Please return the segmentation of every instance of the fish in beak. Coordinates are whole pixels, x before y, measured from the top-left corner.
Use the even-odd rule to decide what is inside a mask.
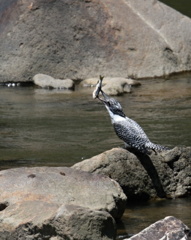
[[[94,90],[92,95],[93,99],[94,99],[98,98],[99,100],[99,95],[100,91],[103,91],[101,90],[102,86],[102,81],[104,77],[100,76],[100,78],[96,86],[95,90]]]
[[[100,78],[95,88],[95,90],[94,90],[92,95],[93,99],[96,99],[97,98],[101,101],[106,104],[110,98],[107,94],[106,95],[102,89],[102,82],[104,77],[102,76],[100,76]],[[100,95],[100,91],[101,93],[103,97],[104,98],[100,98],[99,93]]]

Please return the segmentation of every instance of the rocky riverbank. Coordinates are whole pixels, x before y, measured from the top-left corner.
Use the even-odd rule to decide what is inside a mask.
[[[70,239],[88,240],[101,239],[105,240],[115,239],[116,235],[116,230],[115,219],[120,219],[126,207],[126,200],[131,201],[137,200],[142,201],[152,198],[181,197],[190,196],[191,190],[191,148],[176,148],[156,155],[152,154],[148,156],[133,153],[121,148],[115,148],[94,157],[75,164],[72,168],[60,167],[47,167],[19,168],[4,170],[0,172],[0,233],[1,239],[49,239],[53,240]],[[176,218],[168,217],[152,225],[138,234],[128,239],[160,239],[168,236],[168,240],[174,240],[173,235],[176,231],[177,239],[189,239],[190,233],[189,228]]]

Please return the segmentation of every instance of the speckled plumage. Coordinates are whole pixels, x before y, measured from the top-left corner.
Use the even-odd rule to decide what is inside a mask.
[[[161,150],[165,149],[165,147],[152,143],[147,136],[141,127],[133,120],[127,117],[125,117],[125,120],[121,121],[113,121],[113,126],[116,133],[118,137],[124,141],[125,143],[126,144],[135,149],[143,153],[147,153],[149,149],[161,151]]]
[[[150,149],[154,151],[161,151],[167,149],[166,147],[156,144],[152,143],[149,139],[144,131],[139,124],[125,115],[119,102],[115,100],[115,99],[108,96],[101,90],[104,99],[99,98],[105,105],[105,106],[108,111],[115,131],[117,135],[120,139],[124,141],[125,144],[138,151],[144,153],[148,153],[149,148]]]

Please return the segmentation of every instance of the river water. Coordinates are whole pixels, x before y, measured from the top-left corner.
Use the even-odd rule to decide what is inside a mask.
[[[159,0],[162,2],[171,7],[175,9],[183,14],[188,16],[191,17],[191,1],[189,0],[180,0],[182,1],[178,0]]]
[[[91,96],[93,89],[83,89],[77,88],[75,92],[63,91],[46,90],[33,87],[9,87],[11,88],[0,86],[0,153],[0,168],[4,169],[12,167],[31,166],[70,166],[84,159],[89,158],[104,151],[123,144],[115,135],[105,108],[98,100],[93,100]],[[191,146],[191,75],[183,75],[168,79],[146,80],[141,82],[141,87],[133,88],[133,92],[120,97],[116,97],[121,103],[127,116],[131,117],[140,124],[153,142],[171,147],[176,146]],[[166,200],[138,205],[128,207],[126,212],[122,220],[123,224],[119,225],[119,233],[135,233],[155,221],[168,215],[174,215],[177,211],[179,219],[181,219],[191,227],[191,205],[188,199]]]
[[[187,226],[191,227],[191,198],[186,198],[188,199],[181,199],[163,200],[153,201],[137,204],[129,204],[122,218],[122,220],[118,225],[118,239],[123,239],[123,235],[125,237],[130,237],[130,236],[139,232],[142,230],[155,222],[164,218],[167,216],[173,216],[183,221]]]

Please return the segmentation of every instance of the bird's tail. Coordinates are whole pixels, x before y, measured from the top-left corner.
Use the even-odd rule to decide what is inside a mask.
[[[162,151],[169,150],[169,148],[168,147],[157,144],[151,143],[152,142],[148,143],[148,147],[147,145],[146,147],[156,152],[157,151],[161,152]]]

